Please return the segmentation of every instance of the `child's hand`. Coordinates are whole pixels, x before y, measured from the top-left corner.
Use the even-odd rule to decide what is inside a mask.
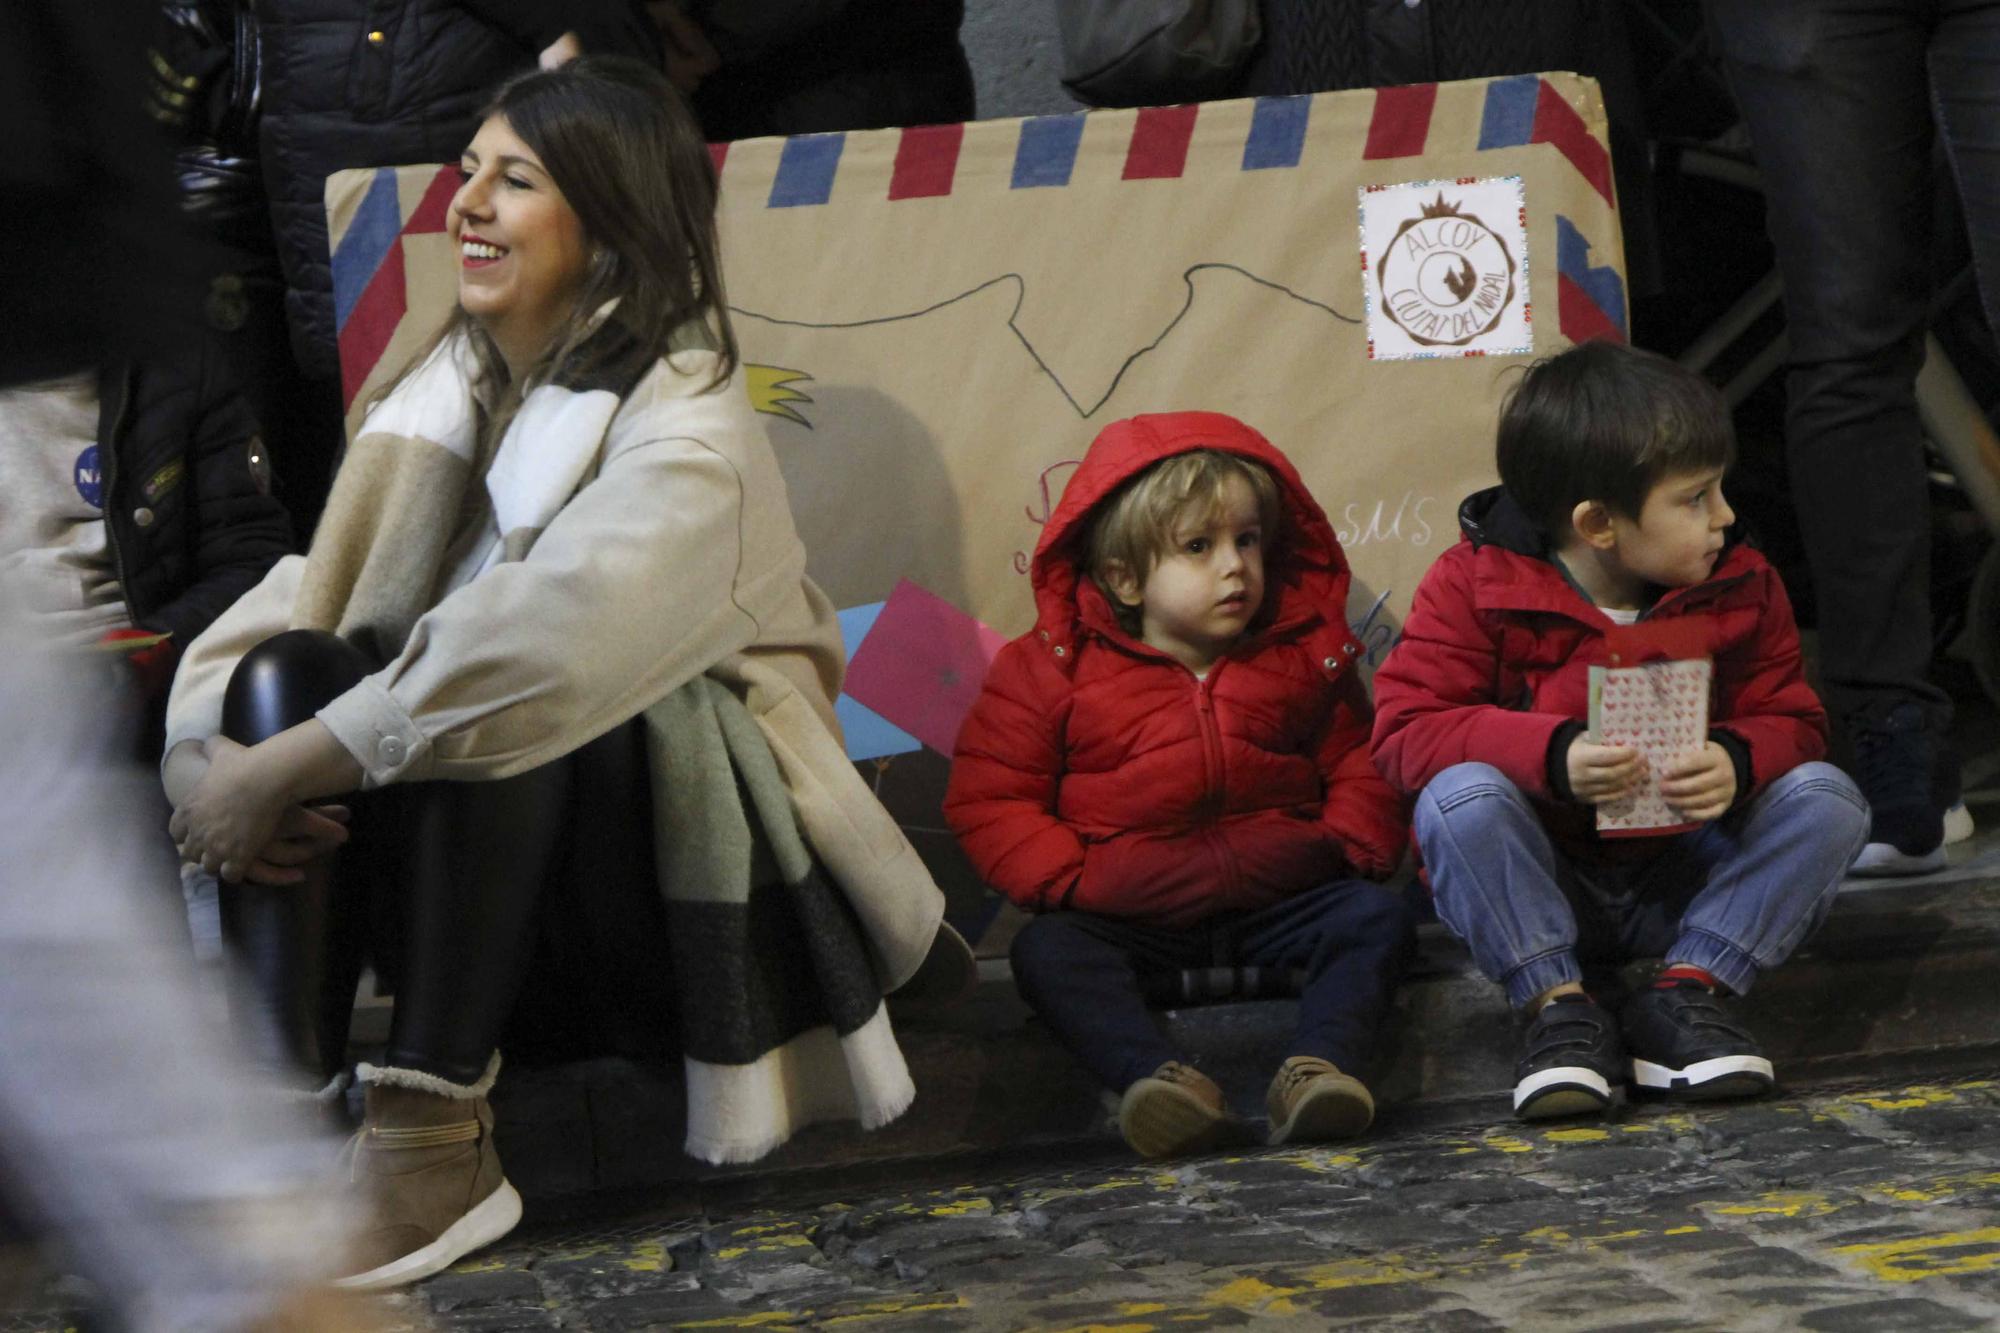
[[[1662,777],[1661,794],[1668,804],[1690,820],[1705,822],[1715,819],[1727,811],[1735,799],[1737,788],[1735,764],[1726,750],[1715,741],[1709,741],[1702,750],[1679,762]]]
[[[1572,793],[1579,802],[1594,805],[1618,800],[1636,793],[1645,779],[1647,770],[1644,758],[1638,751],[1628,747],[1596,744],[1579,735],[1571,744],[1566,754],[1565,765]]]

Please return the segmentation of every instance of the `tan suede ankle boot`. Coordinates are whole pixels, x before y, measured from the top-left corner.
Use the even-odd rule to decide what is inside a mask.
[[[521,1217],[521,1198],[504,1178],[492,1140],[493,1118],[486,1097],[498,1068],[497,1055],[477,1085],[462,1085],[413,1070],[361,1065],[357,1077],[367,1087],[364,1125],[350,1142],[350,1180],[360,1196],[365,1221],[355,1249],[354,1273],[334,1284],[347,1289],[372,1290],[404,1285],[439,1272],[467,1254],[508,1234]]]

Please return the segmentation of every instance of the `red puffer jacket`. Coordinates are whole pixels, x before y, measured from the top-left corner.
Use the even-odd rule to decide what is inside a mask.
[[[1446,767],[1465,762],[1490,763],[1539,803],[1553,832],[1567,839],[1595,838],[1590,809],[1565,799],[1550,751],[1560,732],[1576,733],[1587,718],[1589,667],[1610,664],[1613,634],[1627,644],[1651,636],[1666,646],[1651,656],[1712,657],[1711,734],[1737,762],[1740,802],[1776,777],[1826,752],[1826,714],[1803,675],[1800,643],[1790,604],[1775,570],[1750,546],[1731,544],[1703,583],[1666,591],[1632,630],[1620,630],[1543,555],[1543,544],[1518,506],[1498,487],[1469,496],[1459,512],[1464,539],[1440,557],[1422,579],[1398,644],[1376,674],[1375,762],[1393,786],[1414,794]]]
[[[1330,525],[1286,458],[1254,431],[1227,415],[1189,412],[1138,417],[1106,427],[1074,474],[1038,545],[1031,572],[1038,613],[1035,629],[1003,648],[960,732],[943,810],[978,873],[1028,910],[1076,909],[1164,925],[1187,925],[1226,910],[1255,909],[1343,875],[1386,876],[1402,858],[1408,810],[1369,765],[1366,743],[1371,710],[1357,668],[1361,649],[1344,620],[1350,573]],[[1239,642],[1199,680],[1185,666],[1122,631],[1103,592],[1079,567],[1093,509],[1128,479],[1162,459],[1199,448],[1223,450],[1263,464],[1280,483],[1284,528],[1266,554],[1265,603]]]

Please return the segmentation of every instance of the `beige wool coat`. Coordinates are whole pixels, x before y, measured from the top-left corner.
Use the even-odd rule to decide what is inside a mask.
[[[365,789],[401,781],[502,779],[556,759],[638,714],[699,673],[714,677],[743,701],[776,757],[808,845],[852,903],[872,944],[885,992],[907,980],[922,962],[942,920],[943,896],[914,850],[847,758],[832,707],[844,667],[834,608],[808,576],[781,472],[739,376],[709,391],[713,354],[689,350],[658,364],[624,399],[576,488],[525,551],[442,593],[415,593],[418,614],[395,658],[318,715],[363,767]],[[397,466],[376,465],[372,415],[349,455],[311,557],[289,557],[187,648],[169,701],[166,747],[219,734],[223,690],[237,661],[262,639],[312,620],[300,601],[332,526],[354,512],[370,514],[372,542],[421,541],[448,546],[465,534],[436,532],[438,505],[422,503],[429,454],[395,438]],[[438,488],[451,486],[452,460],[435,451]],[[487,521],[482,507],[455,505],[461,522]]]

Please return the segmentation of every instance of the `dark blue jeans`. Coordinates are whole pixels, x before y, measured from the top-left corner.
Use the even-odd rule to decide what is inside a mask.
[[[1791,345],[1787,436],[1793,494],[1817,593],[1824,691],[1836,719],[1875,718],[1907,700],[1922,701],[1940,732],[1949,720],[1947,696],[1930,682],[1929,517],[1926,470],[1914,394],[1932,288],[1933,145],[1939,138],[1959,189],[1989,323],[2000,298],[2000,0],[1707,0],[1765,180],[1769,227],[1783,279]]]
[[[1014,977],[1023,997],[1071,1051],[1105,1086],[1118,1093],[1169,1060],[1185,1059],[1165,1038],[1148,1009],[1146,993],[1161,976],[1204,967],[1290,969],[1302,973],[1298,1021],[1288,1055],[1318,1056],[1353,1074],[1367,1060],[1414,941],[1414,913],[1401,896],[1374,883],[1351,880],[1328,883],[1256,912],[1232,914],[1186,929],[1161,928],[1083,912],[1061,911],[1036,917],[1016,936],[1010,953]]]

